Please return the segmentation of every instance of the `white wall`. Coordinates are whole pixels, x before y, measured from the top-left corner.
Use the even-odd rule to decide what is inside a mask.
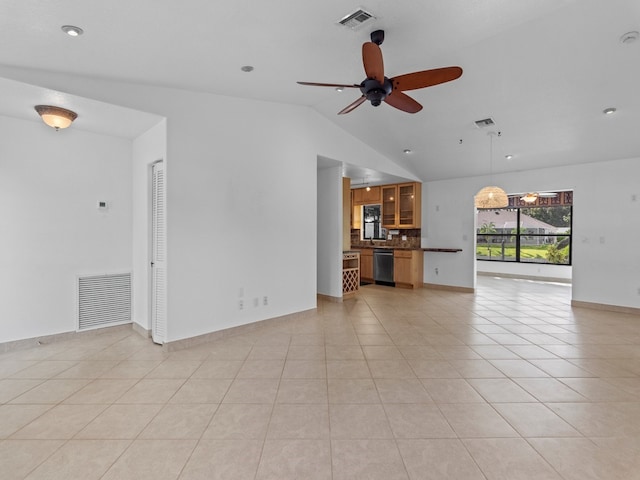
[[[537,279],[549,281],[554,281],[571,282],[572,276],[572,266],[563,265],[541,264],[530,264],[515,262],[489,261],[478,261],[477,266],[477,273],[479,274],[516,276],[525,278],[530,277]]]
[[[440,248],[461,248],[462,252],[454,253],[432,252],[425,252],[424,278],[426,283],[471,288],[475,288],[474,222],[474,214],[473,197],[475,185],[473,179],[458,179],[445,181],[422,183],[422,238],[421,243],[423,247]]]
[[[149,300],[151,247],[150,240],[151,185],[150,176],[151,165],[155,162],[166,158],[166,119],[157,125],[141,135],[133,141],[132,168],[132,254],[133,276],[133,321],[140,325],[144,330],[151,330],[150,304]],[[165,172],[168,170],[165,161]]]
[[[318,260],[317,283],[317,293],[333,297],[342,298],[342,253],[343,249],[342,240],[343,197],[342,192],[342,165],[330,167],[319,168],[317,172],[318,197],[317,220],[318,225],[317,240],[317,256]]]
[[[517,192],[566,189],[574,191],[572,271],[572,294],[574,300],[586,302],[640,308],[640,280],[637,274],[640,263],[640,251],[637,247],[640,229],[640,187],[637,180],[640,176],[640,158],[619,160],[495,175],[493,182],[509,192]],[[474,225],[473,195],[488,182],[487,176],[423,183],[423,246],[458,247],[465,249],[461,254],[427,254],[425,261],[425,282],[447,285],[470,287],[475,286]],[[435,276],[434,269],[437,265],[441,266],[439,275]],[[534,273],[538,266],[530,265]]]
[[[370,157],[383,162],[382,158],[365,145],[330,124],[311,109],[204,94],[164,90],[162,97],[174,104],[164,112],[168,119],[167,139],[168,179],[168,339],[172,341],[251,322],[316,308],[317,289],[317,158],[321,148],[328,145],[331,157],[337,160],[361,161]],[[242,293],[244,310],[237,308]],[[268,306],[261,300],[267,296]]]
[[[0,342],[4,342],[71,331],[77,328],[77,292],[76,279],[78,275],[123,272],[131,272],[131,140],[83,132],[72,127],[67,130],[56,132],[38,120],[28,121],[5,117],[0,117],[0,228]],[[102,213],[97,208],[98,200],[109,202],[108,213]]]
[[[309,108],[199,93],[2,67],[5,76],[18,80],[167,117],[167,181],[168,305],[167,340],[173,341],[255,321],[312,309],[316,307],[317,257],[316,241],[317,173],[317,155],[358,165],[370,165],[385,172],[406,177],[411,175]],[[242,295],[244,310],[237,308]],[[268,296],[268,306],[260,300]],[[256,298],[260,306],[253,307]]]
[[[251,322],[316,308],[317,288],[317,156],[324,146],[337,161],[359,162],[369,158],[385,161],[368,147],[330,124],[311,109],[277,104],[188,92],[164,91],[163,96],[180,102],[165,112],[168,119],[167,141],[168,175],[168,272],[169,282],[168,305],[168,339],[172,341]],[[237,308],[242,293],[244,310]],[[261,300],[267,296],[268,306]],[[334,261],[339,261],[339,249]]]

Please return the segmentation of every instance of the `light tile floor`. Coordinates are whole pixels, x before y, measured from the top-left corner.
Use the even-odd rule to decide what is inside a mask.
[[[246,334],[169,353],[126,329],[0,355],[0,477],[5,480],[20,479],[168,479],[197,480],[331,479],[590,480],[640,479],[640,317],[631,315],[570,307],[570,286],[480,276],[476,295],[423,289],[412,291],[369,285],[356,298],[340,304],[320,302],[317,314],[285,324],[265,326]]]

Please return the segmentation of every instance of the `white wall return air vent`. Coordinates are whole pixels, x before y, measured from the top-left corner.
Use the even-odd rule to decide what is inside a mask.
[[[114,274],[87,276],[78,276],[78,332],[92,329],[131,323],[132,319],[131,308],[132,300],[131,273]]]
[[[355,29],[375,19],[375,17],[370,13],[361,8],[352,13],[342,18],[338,23],[352,29]]]

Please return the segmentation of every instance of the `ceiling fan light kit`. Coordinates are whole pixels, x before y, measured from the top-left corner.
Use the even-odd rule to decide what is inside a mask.
[[[558,196],[558,192],[529,192],[521,196],[520,200],[530,205],[536,203],[538,199],[545,198],[554,198]]]
[[[457,66],[440,68],[410,73],[391,78],[386,77],[384,73],[384,65],[382,53],[380,46],[384,40],[384,30],[376,30],[370,34],[371,41],[363,43],[362,52],[364,68],[367,78],[359,84],[340,84],[309,82],[296,82],[302,85],[342,88],[359,88],[362,96],[337,113],[341,115],[352,111],[367,100],[374,106],[378,106],[384,102],[402,111],[409,113],[416,113],[423,109],[422,105],[403,92],[406,91],[424,88],[455,80],[462,75],[462,68]]]
[[[539,194],[534,192],[532,193],[527,193],[520,198],[523,202],[531,204],[536,202],[539,196]]]

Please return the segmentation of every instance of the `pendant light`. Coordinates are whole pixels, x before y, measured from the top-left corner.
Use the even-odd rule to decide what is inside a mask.
[[[478,191],[474,198],[475,207],[478,209],[497,209],[507,207],[510,202],[506,193],[502,188],[495,186],[487,186]],[[490,140],[490,182],[492,182],[493,138],[496,134],[494,131],[488,133]],[[500,132],[496,135],[500,136]]]

